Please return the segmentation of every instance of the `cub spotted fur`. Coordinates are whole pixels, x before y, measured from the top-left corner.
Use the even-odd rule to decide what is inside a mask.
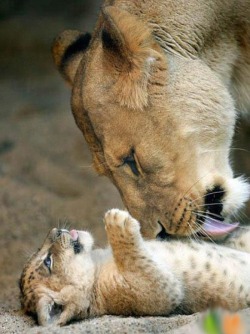
[[[234,132],[237,110],[248,112],[250,106],[250,0],[136,0],[105,0],[92,36],[76,31],[66,31],[55,40],[53,51],[55,62],[60,71],[72,87],[72,109],[77,124],[83,133],[92,152],[94,165],[99,174],[108,176],[118,189],[128,210],[141,224],[141,231],[144,237],[153,238],[160,232],[180,236],[194,234],[208,217],[228,221],[243,205],[249,194],[249,188],[243,177],[234,177],[229,158],[230,146]]]
[[[50,231],[43,245],[30,259],[25,266],[20,280],[21,302],[25,311],[37,315],[39,324],[44,325],[54,324],[63,325],[73,319],[82,319],[106,314],[121,315],[167,315],[172,312],[190,313],[203,310],[208,307],[220,306],[232,310],[236,310],[250,306],[250,242],[250,232],[242,235],[238,231],[228,239],[228,247],[202,241],[188,240],[180,241],[172,239],[168,241],[144,241],[140,233],[140,224],[126,212],[114,209],[105,214],[105,222],[110,248],[92,250],[93,240],[89,233],[75,230],[70,231],[54,229]],[[242,248],[237,251],[232,247]]]

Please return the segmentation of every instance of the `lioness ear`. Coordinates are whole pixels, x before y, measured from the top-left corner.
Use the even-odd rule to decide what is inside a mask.
[[[72,84],[74,80],[77,69],[82,58],[89,45],[91,38],[91,33],[82,33],[78,31],[74,30],[66,30],[57,37],[54,41],[52,47],[52,52],[54,61],[59,71],[68,83]]]
[[[108,64],[119,73],[118,79],[115,84],[115,96],[118,98],[121,105],[125,105],[131,108],[136,108],[143,109],[148,103],[148,92],[147,88],[150,75],[155,61],[161,57],[160,53],[157,50],[158,48],[149,28],[141,21],[136,17],[125,11],[112,6],[102,8],[104,20],[102,32],[102,41],[104,53]]]

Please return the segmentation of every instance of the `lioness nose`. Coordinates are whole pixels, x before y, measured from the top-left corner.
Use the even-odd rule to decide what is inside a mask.
[[[225,193],[225,191],[222,187],[217,185],[218,186],[214,186],[213,189],[208,191],[205,196],[205,206],[207,210],[211,213],[216,215],[220,215],[222,211],[223,207],[223,205],[222,200]]]

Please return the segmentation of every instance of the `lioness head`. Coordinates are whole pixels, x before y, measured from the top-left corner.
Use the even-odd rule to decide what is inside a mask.
[[[242,178],[234,178],[229,161],[229,151],[235,124],[235,110],[231,96],[217,75],[200,59],[192,59],[165,54],[156,41],[150,28],[141,18],[126,11],[112,6],[103,8],[93,35],[72,31],[63,32],[55,41],[53,48],[54,60],[62,74],[72,86],[72,109],[77,124],[83,133],[92,153],[95,168],[99,174],[108,176],[118,189],[129,212],[140,221],[143,237],[154,238],[160,231],[175,235],[190,235],[199,229],[208,215],[216,220],[222,220],[236,213],[248,197],[248,187]]]
[[[94,281],[94,265],[91,258],[90,253],[93,244],[93,240],[90,234],[86,232],[73,230],[69,232],[66,230],[61,230],[54,228],[49,233],[42,246],[29,260],[25,266],[20,279],[21,303],[25,312],[37,315],[39,324],[44,326],[54,323],[58,325],[63,325],[73,318],[84,318],[87,316],[90,303],[90,291]]]

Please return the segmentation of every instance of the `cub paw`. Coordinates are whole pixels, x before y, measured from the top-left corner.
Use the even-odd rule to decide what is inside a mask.
[[[107,232],[109,236],[113,236],[117,239],[124,239],[129,237],[136,236],[140,235],[140,226],[138,221],[133,218],[132,217],[128,212],[117,209],[111,209],[106,213],[104,218],[105,226]]]

